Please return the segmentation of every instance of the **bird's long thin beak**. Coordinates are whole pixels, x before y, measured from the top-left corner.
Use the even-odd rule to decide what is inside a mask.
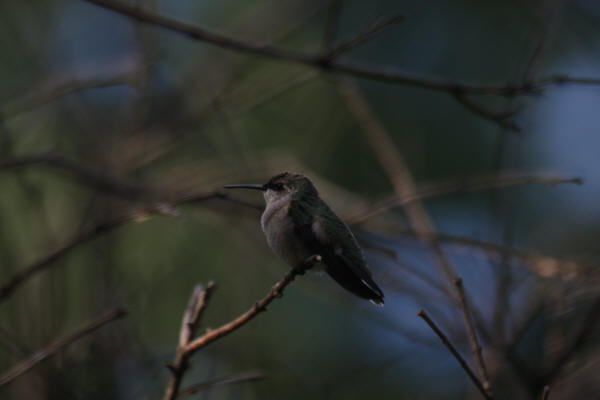
[[[225,185],[222,187],[229,189],[243,188],[248,189],[252,189],[264,191],[266,190],[265,186],[261,184],[231,184],[229,185]]]

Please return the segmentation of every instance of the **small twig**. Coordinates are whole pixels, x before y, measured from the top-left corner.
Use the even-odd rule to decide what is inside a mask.
[[[516,132],[520,132],[521,130],[519,126],[514,123],[511,119],[516,113],[516,111],[500,112],[496,112],[489,110],[477,103],[471,100],[465,95],[461,93],[455,93],[454,98],[467,109],[473,113],[491,121],[497,124],[502,128]]]
[[[3,386],[33,368],[39,363],[50,357],[64,348],[87,335],[100,328],[104,325],[117,319],[121,318],[127,314],[123,309],[115,309],[84,325],[72,333],[56,340],[42,349],[37,351],[28,358],[23,360],[11,368],[11,369],[0,376],[0,386]]]
[[[179,345],[182,348],[186,346],[193,337],[203,311],[206,307],[211,294],[215,286],[214,282],[212,281],[205,287],[199,284],[195,286],[194,290],[189,302],[188,307],[184,315],[181,327]]]
[[[550,387],[549,385],[545,385],[543,389],[543,390],[541,398],[543,400],[548,400],[550,392]]]
[[[200,337],[195,339],[186,346],[185,352],[194,352],[202,348],[216,340],[236,330],[251,320],[259,313],[266,310],[267,306],[275,299],[281,297],[286,286],[294,280],[297,275],[302,275],[306,270],[311,268],[316,263],[320,262],[322,256],[314,255],[304,261],[298,266],[292,269],[278,282],[274,285],[268,294],[247,311],[232,321],[216,329],[207,332]]]
[[[442,342],[454,356],[465,371],[468,375],[472,381],[486,399],[492,399],[488,394],[484,388],[482,383],[468,365],[467,363],[457,350],[452,344],[447,337],[428,315],[424,309],[420,309],[417,314],[417,315],[423,319],[438,336]]]
[[[461,278],[455,278],[453,281],[459,295],[459,301],[461,310],[463,314],[472,351],[477,365],[484,389],[489,396],[493,398],[489,378],[482,354],[482,348],[478,341],[473,325],[472,321]]]
[[[192,395],[200,391],[205,390],[211,388],[215,386],[226,385],[230,384],[239,383],[263,379],[265,377],[264,373],[259,371],[257,372],[250,372],[230,375],[213,379],[209,381],[194,384],[186,388],[181,390],[177,398],[183,398],[181,397]]]
[[[323,56],[324,61],[331,61],[343,53],[363,43],[390,26],[396,24],[405,18],[401,15],[397,15],[392,17],[381,20],[379,17],[374,21],[370,23],[362,30],[352,38],[336,46]]]
[[[191,354],[186,353],[185,348],[193,338],[194,333],[199,323],[202,312],[206,306],[212,292],[215,286],[214,282],[211,282],[205,287],[201,285],[196,285],[189,301],[188,306],[184,314],[180,330],[180,335],[175,358],[172,364],[168,365],[171,375],[165,393],[164,399],[174,399],[177,397],[182,378],[188,367],[188,361]]]
[[[171,372],[171,376],[163,400],[175,400],[179,395],[179,389],[183,375],[187,369],[189,359],[196,351],[240,328],[251,320],[262,311],[266,311],[267,306],[276,298],[280,298],[286,286],[292,282],[297,275],[302,275],[316,263],[321,262],[321,256],[313,255],[288,272],[281,280],[276,283],[265,297],[257,302],[247,311],[233,320],[213,330],[209,330],[200,337],[193,339],[188,335],[196,329],[200,312],[204,309],[208,295],[213,286],[209,284],[205,290],[196,287],[184,315],[176,357],[174,362],[168,366]]]
[[[596,78],[579,77],[575,77],[564,74],[557,74],[547,78],[538,81],[544,84],[551,84],[560,85],[568,83],[576,84],[593,85],[600,85],[600,79]]]

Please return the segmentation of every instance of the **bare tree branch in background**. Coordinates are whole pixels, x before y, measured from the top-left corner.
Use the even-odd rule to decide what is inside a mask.
[[[44,105],[60,97],[84,90],[117,86],[124,85],[134,86],[140,74],[144,72],[144,69],[138,69],[133,71],[112,75],[114,76],[100,76],[87,79],[77,79],[59,84],[46,88],[37,88],[31,92],[9,103],[0,106],[0,121],[2,121]]]
[[[461,277],[456,277],[453,281],[453,283],[457,289],[457,292],[459,296],[459,304],[465,316],[465,324],[471,345],[471,349],[475,359],[479,374],[482,378],[484,387],[487,394],[491,397],[493,397],[490,383],[482,352],[482,348],[479,342],[472,322],[471,313],[466,297]]]
[[[578,185],[582,184],[582,179],[578,177],[562,177],[549,173],[516,173],[515,172],[501,172],[492,176],[472,177],[459,180],[451,180],[419,185],[415,194],[401,198],[396,195],[390,196],[374,203],[367,208],[357,211],[347,219],[348,223],[353,224],[359,224],[372,217],[386,211],[395,206],[403,206],[410,202],[423,200],[429,198],[452,194],[468,193],[481,190],[531,184],[574,184]]]
[[[354,82],[347,80],[339,81],[339,89],[350,111],[356,119],[376,155],[378,160],[386,172],[397,196],[402,199],[416,196],[417,190],[412,175],[403,157],[396,147],[390,136],[360,93]],[[493,398],[493,392],[481,351],[475,351],[481,348],[473,328],[473,324],[460,285],[456,284],[458,278],[451,263],[446,257],[439,243],[434,239],[435,231],[434,226],[424,206],[418,201],[405,203],[404,208],[411,225],[416,232],[420,240],[432,250],[435,264],[438,268],[440,275],[455,284],[455,290],[469,335],[482,382],[486,392],[490,398]]]
[[[210,200],[221,200],[262,211],[264,205],[247,202],[231,196],[227,193],[219,190],[205,193],[161,193],[160,189],[141,184],[133,183],[106,176],[56,154],[50,153],[38,154],[7,159],[0,161],[0,169],[10,170],[42,165],[57,169],[67,174],[81,184],[100,191],[139,201],[144,205],[138,207],[125,214],[84,229],[60,247],[37,261],[24,268],[0,287],[0,302],[9,297],[19,285],[34,275],[50,266],[57,260],[78,246],[115,229],[125,223],[138,221],[149,215],[158,214],[177,216],[176,206],[188,203],[198,203]],[[466,192],[496,187],[504,187],[512,185],[539,183],[557,184],[562,183],[581,183],[580,178],[562,178],[547,174],[531,175],[509,174],[505,177],[489,178],[484,177],[425,185],[414,194],[401,197],[396,195],[378,202],[347,219],[350,224],[357,224],[396,205],[404,205],[427,198],[455,192]],[[519,252],[509,248],[502,248],[493,244],[469,239],[437,234],[434,238],[446,242],[481,248],[486,251],[508,251],[515,256],[537,267],[537,272],[548,277],[562,273],[568,275],[585,269],[576,262],[567,260],[557,260],[538,254]],[[400,234],[412,235],[415,231]]]
[[[6,372],[0,376],[0,386],[5,385],[33,368],[39,363],[52,356],[64,348],[100,328],[108,323],[126,316],[126,312],[121,309],[115,309],[82,326],[70,334],[60,338],[51,343],[47,346],[37,351],[28,358],[23,360]]]
[[[521,130],[519,126],[514,123],[511,119],[518,111],[513,110],[502,112],[491,111],[470,99],[464,93],[455,93],[454,98],[469,111],[483,118],[494,122],[504,129],[510,130],[516,132],[520,132]]]
[[[458,351],[452,344],[448,338],[435,323],[429,316],[424,309],[420,309],[417,314],[417,315],[423,319],[438,336],[442,342],[456,359],[478,389],[487,400],[493,398],[489,395],[481,382]]]
[[[501,161],[494,165],[494,175],[454,179],[417,185],[401,151],[397,151],[393,138],[352,80],[340,83],[338,78],[352,77],[429,90],[452,98],[467,110],[464,114],[473,115],[496,124],[503,129],[497,135],[510,138],[506,131],[520,131],[514,119],[518,110],[515,103],[524,96],[542,94],[548,88],[564,84],[600,85],[600,79],[576,78],[559,74],[540,79],[532,65],[539,59],[543,43],[536,47],[522,78],[513,83],[475,84],[412,74],[396,66],[351,61],[349,51],[374,37],[388,27],[402,20],[401,16],[386,19],[380,17],[357,29],[357,33],[340,39],[339,30],[343,0],[328,0],[327,24],[320,47],[316,52],[286,48],[282,43],[296,42],[298,27],[307,23],[295,21],[294,29],[286,28],[286,34],[277,36],[268,32],[274,26],[261,19],[260,32],[254,30],[256,18],[250,18],[248,26],[240,26],[238,12],[230,20],[230,25],[218,27],[221,32],[241,32],[240,34],[219,34],[195,25],[157,14],[158,2],[126,2],[125,0],[84,0],[117,12],[131,19],[113,15],[102,15],[139,30],[136,42],[144,40],[145,33],[157,40],[162,32],[181,34],[196,41],[196,50],[209,47],[224,57],[217,57],[217,64],[206,67],[196,65],[204,59],[204,51],[192,53],[193,62],[176,63],[182,75],[171,75],[171,72],[155,80],[144,73],[142,78],[135,72],[81,80],[79,78],[30,93],[0,106],[0,125],[6,124],[5,132],[0,132],[0,148],[3,140],[11,144],[5,154],[27,149],[40,130],[50,132],[43,120],[11,118],[74,92],[101,87],[126,85],[136,89],[135,97],[127,90],[127,95],[117,99],[112,92],[110,102],[97,102],[83,95],[82,104],[69,104],[69,107],[58,107],[64,114],[51,117],[77,117],[79,125],[93,124],[93,120],[118,105],[119,115],[112,125],[115,132],[79,131],[90,135],[89,138],[78,138],[74,145],[61,137],[57,145],[86,153],[99,133],[109,133],[110,142],[100,150],[111,157],[124,149],[136,154],[126,153],[116,164],[130,166],[122,176],[108,174],[94,165],[52,153],[33,154],[0,160],[0,174],[3,170],[19,172],[30,167],[58,174],[90,190],[85,196],[94,197],[86,213],[85,224],[64,235],[64,224],[48,224],[48,232],[38,232],[17,243],[19,246],[32,240],[38,249],[40,237],[45,249],[55,249],[41,258],[29,258],[32,254],[20,254],[16,245],[13,251],[9,228],[0,231],[7,238],[2,245],[4,278],[0,278],[0,307],[4,301],[19,308],[51,312],[34,322],[42,330],[54,332],[65,303],[71,299],[55,295],[64,288],[63,277],[55,273],[43,275],[44,279],[23,285],[39,273],[60,265],[57,261],[108,233],[155,215],[179,216],[178,205],[197,203],[200,205],[198,215],[221,228],[220,215],[204,213],[205,208],[244,213],[263,209],[265,205],[228,196],[228,193],[213,189],[218,176],[224,178],[221,170],[213,177],[212,168],[204,165],[204,156],[216,154],[224,157],[219,165],[236,164],[247,156],[246,152],[256,152],[261,141],[270,139],[270,131],[260,131],[260,135],[250,135],[255,129],[262,129],[264,115],[272,111],[270,103],[256,115],[245,115],[249,111],[288,90],[313,81],[298,95],[312,98],[315,90],[323,90],[322,83],[335,82],[347,107],[362,129],[394,188],[390,195],[374,200],[323,179],[325,191],[348,195],[341,204],[351,209],[345,220],[352,224],[365,224],[361,228],[371,229],[379,224],[386,227],[381,236],[371,235],[372,247],[392,256],[394,266],[385,259],[378,260],[391,267],[384,274],[387,290],[400,297],[409,296],[420,302],[424,298],[423,286],[434,288],[421,305],[435,315],[444,333],[423,309],[418,313],[458,361],[485,399],[492,399],[513,389],[505,387],[506,377],[519,380],[531,398],[547,400],[552,385],[552,398],[562,395],[563,378],[573,373],[571,366],[588,357],[586,352],[592,335],[596,334],[600,318],[600,301],[595,300],[591,307],[576,307],[579,313],[572,321],[565,308],[560,308],[544,296],[559,287],[577,287],[583,281],[600,282],[598,261],[568,256],[569,258],[550,257],[535,251],[524,250],[511,240],[511,211],[492,215],[494,223],[501,221],[504,239],[497,244],[459,236],[439,234],[422,200],[438,196],[530,184],[582,184],[581,177],[562,177],[553,173],[524,173],[503,171]],[[171,399],[192,395],[200,390],[225,383],[242,382],[262,378],[262,373],[233,374],[186,387],[182,384],[193,354],[246,324],[267,307],[297,275],[310,268],[315,260],[307,260],[310,265],[293,269],[278,282],[265,297],[246,312],[215,330],[200,332],[196,337],[202,313],[205,309],[214,285],[196,286],[182,320],[175,360],[171,366],[165,397]],[[476,295],[476,285],[464,287],[454,268],[466,279],[478,266],[465,262],[464,271],[449,257],[460,254],[461,251],[483,257],[495,274],[493,321],[490,325],[486,316],[490,309],[467,297]],[[17,187],[11,193],[16,196],[4,204],[18,224],[20,213],[36,224],[37,215],[27,215],[32,209],[53,218],[56,215],[50,207],[57,207],[50,189],[46,195],[44,185],[36,193],[24,191]],[[414,265],[413,253],[407,257],[409,264],[403,271],[393,267],[403,263],[401,244],[413,240],[395,241],[389,247],[381,242],[392,242],[386,233],[420,240],[442,279]],[[86,279],[86,284],[103,290],[98,296],[112,296],[114,288],[126,290],[128,298],[133,291],[146,295],[146,285],[157,285],[153,274],[146,282],[126,282],[122,288],[113,283],[111,274],[122,273],[121,269],[92,271],[104,274],[100,279]],[[328,152],[346,131],[348,118],[325,118],[325,126],[315,124],[322,120],[315,118],[313,129],[329,128],[324,146],[311,154],[311,165],[324,165]],[[6,378],[11,381],[53,354],[60,354],[60,341],[66,346],[73,335],[59,339],[0,375],[0,387]],[[402,332],[409,339],[439,348],[434,336],[418,330],[427,329],[417,324],[414,332],[399,321],[382,314],[366,315],[364,319],[377,322],[395,333]],[[559,344],[545,341],[540,365],[520,353],[528,348],[530,335],[549,335],[539,329],[540,321],[550,326],[549,332],[557,325],[562,334]],[[120,234],[92,247],[101,257],[122,257],[121,243],[131,240],[129,231],[121,239]],[[248,164],[230,170],[246,174],[253,168],[274,169],[294,158],[257,157],[255,153]],[[171,120],[153,112],[163,99],[154,96],[167,91],[182,103],[168,110],[183,110],[183,115],[173,114]],[[6,334],[1,343],[15,360],[28,356],[32,348],[17,355],[13,352],[19,342]],[[394,223],[400,214],[398,211],[373,218],[400,206],[410,222],[410,230],[398,230]],[[145,138],[170,138],[155,145],[169,149],[150,161],[147,155],[153,152]],[[271,20],[286,19],[272,11],[270,4],[259,10]],[[323,96],[321,103],[338,111],[339,100]],[[171,125],[161,125],[164,120],[183,124],[193,121],[195,125],[188,131],[188,125],[171,130]],[[327,3],[319,4],[318,11],[311,14],[310,24],[323,15]],[[229,137],[214,129],[220,123],[232,132],[240,132]],[[75,200],[61,194],[59,212]],[[10,130],[34,127],[21,139]],[[487,100],[508,102],[502,109],[488,105]],[[250,60],[264,61],[274,70],[266,71]],[[123,140],[131,132],[145,139],[131,142]],[[256,42],[250,36],[267,35],[268,44]],[[155,42],[146,49],[146,56],[159,52]],[[286,157],[290,151],[314,149],[308,146],[283,151],[276,149]],[[539,4],[531,6],[532,12],[542,3],[554,3],[552,0],[539,0]],[[494,394],[485,362],[491,367]],[[24,289],[11,303],[6,301],[20,289]],[[22,322],[20,329],[30,329],[22,316],[19,321]],[[489,359],[484,360],[481,343],[484,343]],[[144,259],[162,251],[159,249],[144,254]],[[498,159],[508,142],[501,141]],[[526,303],[524,309],[532,308],[531,313],[513,305]],[[562,249],[549,249],[549,254],[561,254]],[[473,361],[469,360],[467,343],[471,346]],[[146,182],[136,176],[159,178]],[[462,356],[449,340],[461,346]],[[24,375],[18,384],[37,374]],[[295,107],[284,117],[296,116]],[[9,187],[19,180],[11,178],[7,180]],[[44,367],[55,368],[59,363],[47,363]],[[34,294],[38,282],[44,290]],[[140,343],[142,350],[149,351],[148,344]],[[410,285],[397,277],[409,278]],[[522,297],[522,290],[533,288]],[[28,200],[19,205],[20,196]],[[197,87],[184,86],[194,81]],[[244,137],[236,148],[235,140]],[[171,86],[173,78],[180,86]],[[95,11],[85,6],[83,12]],[[243,207],[229,207],[227,202]],[[309,140],[322,140],[320,135]],[[248,17],[248,11],[244,9],[242,15]],[[525,279],[513,279],[513,274]],[[574,296],[588,296],[578,292]]]
[[[368,207],[354,212],[345,220],[351,224],[358,224],[395,206],[403,206],[410,202],[451,194],[466,193],[475,191],[529,184],[582,184],[582,179],[578,177],[562,177],[548,172],[528,173],[519,173],[506,171],[492,176],[470,177],[465,179],[437,182],[419,185],[415,194],[401,198],[396,195],[391,196],[375,202]],[[162,197],[166,201],[173,196],[164,194],[162,189],[145,184],[128,182],[96,172],[86,166],[67,159],[59,154],[49,152],[40,154],[33,154],[0,160],[0,170],[17,170],[29,167],[41,165],[51,167],[67,174],[81,184],[96,190],[134,200],[150,200],[159,201]]]
[[[338,51],[332,58],[322,53],[310,54],[282,48],[270,45],[245,41],[223,35],[149,11],[137,6],[133,6],[114,0],[84,0],[127,16],[141,22],[159,26],[174,32],[182,34],[195,40],[210,43],[216,46],[235,51],[247,53],[300,64],[334,73],[391,83],[406,85],[445,92],[459,98],[465,106],[481,116],[497,123],[508,124],[506,118],[500,118],[498,114],[489,112],[469,100],[464,101],[466,94],[492,95],[512,97],[525,94],[538,93],[547,87],[567,83],[593,85],[600,85],[600,79],[571,77],[567,75],[557,75],[516,85],[472,85],[438,79],[413,76],[391,66],[373,66],[355,62],[341,61],[336,57],[343,52]],[[355,39],[350,41],[348,48],[353,47],[353,42],[361,42],[372,34],[363,35],[359,33]],[[381,29],[371,29],[365,30],[376,32]],[[392,23],[397,21],[391,18]],[[390,25],[384,22],[384,26]]]
[[[458,246],[462,246],[483,251],[484,253],[500,255],[505,254],[509,255],[511,259],[516,259],[526,264],[538,275],[545,278],[551,278],[572,279],[579,276],[584,276],[597,280],[600,276],[597,271],[597,263],[590,261],[583,261],[572,259],[565,259],[552,257],[533,251],[519,250],[506,246],[465,237],[437,233],[432,237],[441,243]],[[397,233],[397,235],[418,238],[417,232],[404,230]]]
[[[340,55],[357,46],[367,41],[388,27],[400,22],[405,18],[401,15],[398,15],[383,19],[379,17],[374,21],[370,23],[352,38],[349,39],[335,46],[328,52],[322,55],[324,62],[328,62],[335,59]]]
[[[170,202],[160,202],[146,206],[138,207],[127,213],[106,221],[98,223],[76,234],[62,246],[35,262],[27,266],[7,280],[0,288],[0,303],[10,297],[17,288],[36,274],[52,266],[57,260],[65,255],[75,248],[100,236],[110,232],[128,222],[137,222],[146,218],[151,215],[158,214],[170,216],[177,216],[178,212],[174,206],[189,203],[197,203],[204,202],[209,200],[218,199],[240,204],[246,207],[262,210],[262,206],[255,205],[241,200],[239,201],[232,198],[221,190],[212,192],[195,194],[187,194],[181,195],[181,197]]]
[[[202,312],[206,306],[207,301],[214,284],[210,283],[204,289],[200,284],[195,288],[183,318],[175,361],[169,367],[171,375],[164,397],[165,400],[173,400],[178,397],[182,378],[189,365],[189,360],[195,352],[218,340],[243,326],[267,308],[273,300],[282,296],[284,290],[298,275],[302,275],[315,264],[321,261],[321,256],[313,255],[302,262],[297,266],[289,270],[283,278],[275,284],[267,295],[256,303],[247,311],[233,320],[213,330],[208,330],[202,335],[194,339],[193,336],[198,324]]]

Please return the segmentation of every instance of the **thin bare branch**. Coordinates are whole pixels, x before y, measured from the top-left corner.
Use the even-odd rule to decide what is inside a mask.
[[[69,240],[57,249],[22,269],[14,275],[6,280],[4,284],[0,286],[0,303],[10,297],[18,287],[35,275],[53,266],[55,262],[81,245],[110,232],[128,222],[140,222],[149,216],[157,214],[170,216],[177,215],[176,206],[189,203],[201,203],[210,200],[218,199],[231,202],[257,210],[262,210],[262,206],[233,198],[228,194],[220,190],[212,192],[189,194],[184,194],[174,200],[139,206],[131,211],[120,216],[96,224],[76,234]]]
[[[36,274],[48,268],[56,261],[78,246],[114,229],[122,224],[125,220],[123,219],[114,219],[116,220],[101,223],[87,230],[76,235],[70,240],[60,247],[37,261],[27,266],[11,277],[0,287],[0,302],[10,297],[19,286]],[[134,216],[126,219],[133,220]]]
[[[596,85],[600,85],[600,79],[596,78],[578,77],[574,77],[569,75],[563,74],[558,74],[551,77],[540,80],[540,82],[546,85],[559,85],[572,83],[573,84]]]
[[[247,323],[262,311],[265,311],[268,305],[275,299],[281,297],[286,286],[294,280],[297,275],[302,275],[306,270],[311,268],[316,263],[320,262],[321,258],[319,255],[313,255],[304,261],[298,266],[292,269],[278,282],[274,285],[268,294],[247,311],[232,321],[216,329],[208,331],[200,337],[195,339],[186,346],[186,352],[192,353],[204,347],[218,339],[234,331]]]
[[[188,306],[184,314],[180,330],[180,334],[175,359],[169,367],[171,374],[165,393],[165,399],[174,399],[177,397],[183,376],[189,365],[189,354],[186,353],[185,348],[193,338],[193,336],[198,326],[202,312],[206,306],[209,299],[215,286],[214,282],[210,282],[205,288],[203,285],[196,285],[189,301]]]
[[[217,198],[261,211],[263,205],[232,197],[228,193],[219,191],[208,193],[171,194],[163,195],[157,189],[101,175],[86,167],[53,153],[43,153],[7,159],[0,161],[0,169],[16,169],[39,165],[47,165],[64,172],[81,184],[97,190],[107,192],[127,199],[148,201],[144,197],[154,198],[156,203],[135,210],[124,220],[139,220],[142,216],[157,213],[169,215],[176,215],[175,205],[187,203],[198,203]],[[401,206],[411,202],[452,193],[460,193],[525,184],[582,184],[580,177],[560,177],[550,172],[528,173],[506,172],[500,175],[486,176],[419,185],[417,195],[400,198],[395,195],[377,201],[368,207],[352,212],[352,216],[345,219],[351,224],[358,224],[395,206]],[[578,261],[558,259],[534,252],[517,250],[495,244],[462,237],[440,234],[435,234],[435,240],[451,244],[478,248],[488,253],[508,253],[511,257],[520,259],[532,267],[535,272],[545,277],[555,277],[559,276],[567,278],[593,270],[590,265],[586,265]],[[91,236],[81,232],[69,242],[36,263],[46,265],[70,250],[69,243],[89,240],[107,230],[112,230],[113,223],[107,221],[89,229]],[[415,237],[416,231],[403,231],[398,234]],[[0,302],[4,296],[5,287],[0,287]],[[31,268],[36,269],[32,263]]]
[[[23,360],[11,368],[11,369],[0,376],[0,386],[5,385],[35,367],[39,363],[52,356],[61,350],[66,347],[96,330],[108,323],[123,317],[127,314],[123,309],[116,309],[106,313],[94,320],[82,326],[72,333],[56,340],[45,347],[37,351],[29,357]]]
[[[501,127],[510,131],[519,132],[521,131],[520,127],[514,123],[511,119],[516,113],[516,111],[500,112],[495,112],[487,109],[473,100],[469,99],[466,95],[460,93],[454,95],[454,98],[467,109],[473,113],[491,121],[497,124]]]
[[[477,365],[484,389],[492,397],[491,389],[491,385],[486,367],[483,358],[481,345],[480,345],[472,323],[468,303],[467,303],[463,285],[461,278],[454,278],[453,283],[457,289],[459,296],[460,307],[463,313],[471,347]]]
[[[260,380],[265,378],[265,374],[259,371],[252,371],[244,373],[234,374],[217,378],[209,381],[194,384],[180,391],[177,398],[181,398],[187,396],[192,395],[200,391],[211,388],[215,386],[226,385],[251,381]]]
[[[202,202],[214,198],[218,198],[249,207],[262,210],[262,205],[255,203],[251,203],[230,196],[224,191],[219,190],[207,193],[193,193],[170,192],[164,193],[160,187],[154,187],[149,185],[127,182],[114,177],[107,176],[97,172],[84,165],[70,160],[59,154],[48,153],[35,154],[0,160],[0,170],[14,170],[41,165],[50,167],[66,173],[77,182],[92,189],[119,196],[125,199],[138,201],[144,203],[150,203],[148,214],[156,211],[164,214],[168,207],[186,203]],[[140,209],[136,213],[141,214],[145,211]]]
[[[190,357],[197,351],[211,343],[231,333],[246,324],[261,312],[266,310],[267,306],[276,298],[280,298],[283,294],[284,289],[299,275],[303,274],[315,264],[321,261],[321,256],[313,255],[292,269],[279,281],[274,285],[268,294],[247,311],[233,320],[213,330],[208,330],[201,336],[197,338],[188,337],[187,321],[193,322],[192,333],[199,321],[191,316],[197,314],[191,310],[201,310],[205,307],[206,292],[214,286],[210,286],[205,289],[195,289],[184,317],[180,335],[180,339],[175,360],[169,367],[172,374],[164,396],[164,400],[175,400],[179,395],[179,388],[184,374],[188,367]]]
[[[383,19],[379,17],[368,25],[356,35],[352,38],[336,46],[328,53],[324,55],[324,59],[330,60],[334,59],[343,53],[361,44],[370,39],[388,27],[398,23],[405,18],[401,15],[397,15],[389,18]]]
[[[406,205],[407,203],[450,194],[466,193],[483,190],[521,185],[534,184],[575,184],[580,185],[584,181],[579,177],[562,177],[549,173],[544,172],[534,173],[523,173],[506,172],[492,175],[455,180],[441,181],[443,182],[419,185],[417,192],[412,196],[405,196],[401,198],[396,195],[393,195],[376,202],[367,208],[354,212],[353,216],[347,218],[348,223],[353,224],[358,224],[363,222],[372,217],[382,213],[393,207]]]
[[[572,83],[600,85],[600,79],[584,78],[572,78],[566,75],[559,75],[518,85],[482,85],[464,84],[441,79],[417,77],[391,66],[374,66],[353,62],[336,60],[330,61],[324,60],[321,54],[309,54],[270,45],[245,41],[212,32],[208,30],[154,13],[137,6],[130,5],[114,0],[84,0],[127,16],[140,22],[158,26],[171,31],[176,32],[196,40],[212,44],[219,47],[232,50],[305,65],[338,74],[351,75],[357,77],[385,82],[399,84],[452,93],[458,93],[506,96],[511,97],[524,94],[538,92],[549,86],[567,83]]]
[[[424,309],[420,309],[417,314],[417,315],[423,319],[438,336],[443,344],[444,344],[453,355],[478,389],[487,400],[491,399],[480,381],[464,359],[453,345],[448,338],[428,315]]]
[[[211,294],[215,286],[215,283],[211,281],[205,287],[199,284],[195,286],[194,290],[183,318],[180,334],[179,347],[184,348],[194,336],[203,311],[206,307]]]
[[[339,87],[349,109],[353,114],[374,151],[380,163],[386,172],[397,197],[401,199],[414,198],[418,192],[412,175],[403,156],[397,149],[390,135],[360,93],[354,82],[347,80],[340,83]],[[432,250],[433,260],[441,276],[451,282],[456,283],[457,276],[451,263],[445,255],[441,246],[434,238],[435,228],[423,204],[419,201],[405,203],[404,208],[412,227],[416,232],[420,240]],[[458,297],[460,307],[468,330],[473,331],[471,317],[466,306],[464,295],[459,287],[455,286],[455,293]],[[488,395],[492,399],[493,393],[482,357],[476,357],[483,384]],[[473,347],[480,347],[474,335],[469,335]]]
[[[582,184],[582,179],[578,177],[562,177],[544,172],[527,174],[523,173],[506,172],[498,175],[469,178],[461,180],[452,180],[420,186],[416,195],[412,197],[406,196],[402,199],[397,196],[392,196],[385,198],[366,208],[356,212],[347,221],[351,224],[358,224],[395,206],[400,206],[410,202],[453,193],[462,193],[516,185],[533,184]],[[130,199],[153,198],[160,198],[160,189],[141,184],[124,181],[101,174],[58,154],[50,153],[42,153],[0,160],[0,170],[15,170],[40,165],[49,166],[67,174],[81,184],[97,190]]]

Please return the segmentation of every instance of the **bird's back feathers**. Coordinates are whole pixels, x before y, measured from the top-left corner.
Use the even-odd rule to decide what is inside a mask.
[[[362,252],[356,241],[355,237],[347,226],[318,196],[315,189],[314,193],[305,191],[298,191],[293,197],[288,211],[297,235],[301,237],[305,245],[312,254],[319,254],[323,259],[328,274],[343,287],[358,296],[367,299],[371,300],[377,304],[383,304],[383,293],[374,281],[367,266]]]

